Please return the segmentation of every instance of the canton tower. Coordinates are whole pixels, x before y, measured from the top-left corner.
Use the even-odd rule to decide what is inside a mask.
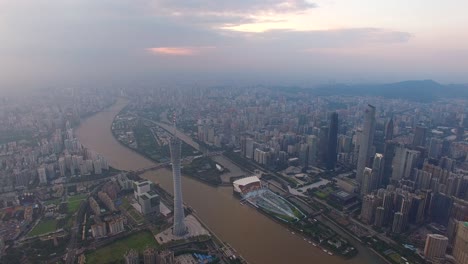
[[[172,167],[173,177],[174,199],[174,214],[173,231],[173,235],[178,236],[184,236],[187,232],[187,227],[185,226],[184,219],[185,218],[184,213],[182,193],[181,186],[181,171],[180,167],[181,163],[181,141],[176,137],[175,115],[174,117],[174,135],[170,142],[170,148]]]

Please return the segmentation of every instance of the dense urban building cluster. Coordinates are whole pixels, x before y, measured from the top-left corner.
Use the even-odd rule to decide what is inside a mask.
[[[468,178],[467,103],[462,99],[419,102],[396,98],[328,95],[318,96],[308,90],[254,86],[230,88],[226,87],[122,90],[119,95],[126,97],[127,106],[117,115],[110,128],[114,137],[122,144],[160,164],[128,172],[122,172],[110,167],[105,157],[83,146],[75,136],[75,129],[82,119],[113,104],[117,96],[92,91],[41,97],[25,105],[25,101],[4,101],[0,117],[0,185],[1,197],[0,246],[9,250],[8,258],[24,246],[33,252],[40,252],[31,246],[37,239],[55,244],[55,253],[62,244],[74,249],[64,259],[77,259],[81,263],[99,260],[86,248],[111,248],[122,240],[131,242],[137,239],[131,235],[148,236],[148,245],[166,245],[173,250],[161,251],[159,246],[128,250],[118,257],[128,263],[172,263],[220,259],[227,261],[233,254],[220,253],[225,244],[212,243],[211,235],[182,201],[181,172],[204,182],[238,186],[252,178],[243,177],[255,174],[255,187],[241,196],[241,204],[248,203],[295,231],[304,235],[304,239],[329,255],[338,254],[346,258],[357,254],[355,241],[365,242],[387,260],[465,264],[468,258]],[[151,170],[167,169],[172,165],[174,194],[170,196],[156,184],[139,176]],[[186,241],[188,245],[200,237],[205,238],[208,251],[174,257],[174,252],[181,251],[172,241]],[[357,240],[345,239],[329,222],[340,225]],[[23,241],[16,246],[13,241]]]
[[[158,112],[152,119],[162,122],[170,122],[168,116],[175,111],[178,118],[178,126],[198,142],[209,149],[222,149],[240,156],[246,163],[269,173],[278,173],[284,177],[277,179],[291,187],[312,186],[301,190],[303,196],[325,187],[315,183],[324,180],[323,185],[332,185],[333,192],[327,197],[327,203],[340,206],[340,210],[373,229],[388,233],[397,240],[402,236],[425,230],[429,247],[434,245],[433,241],[442,241],[437,253],[424,253],[424,243],[419,243],[420,252],[428,261],[445,260],[446,248],[456,249],[456,239],[468,219],[468,143],[465,129],[468,125],[466,100],[460,99],[419,102],[395,98],[348,96],[317,96],[304,90],[277,89],[258,86],[245,88],[194,88],[187,91],[183,89],[146,91],[146,94],[158,94],[158,96],[143,96],[133,93],[134,109]],[[453,257],[462,264],[463,257],[452,252]],[[170,109],[165,112],[159,111],[159,107]]]
[[[67,213],[76,209],[72,202],[67,205],[68,197],[88,190],[86,185],[73,183],[88,179],[102,178],[109,174],[109,166],[105,158],[93,151],[82,146],[74,134],[74,129],[80,122],[82,118],[100,111],[114,103],[115,97],[94,91],[54,90],[47,93],[40,93],[27,96],[14,96],[1,98],[0,111],[0,226],[1,253],[5,246],[15,241],[26,240],[44,233],[54,233],[49,237],[56,242],[66,236],[66,228],[71,215]]]

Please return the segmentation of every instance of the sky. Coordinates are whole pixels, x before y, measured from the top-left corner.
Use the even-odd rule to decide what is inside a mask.
[[[358,0],[263,0],[59,0],[0,0],[0,91],[5,90],[53,86],[100,86],[157,85],[159,81],[184,81],[191,82],[207,80],[307,85],[326,83],[354,83],[387,82],[422,79],[431,79],[444,83],[468,83],[468,0],[436,0]]]

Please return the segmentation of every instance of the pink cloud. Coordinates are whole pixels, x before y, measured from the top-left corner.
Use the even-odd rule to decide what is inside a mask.
[[[152,47],[154,48],[149,48],[146,50],[153,54],[158,55],[181,56],[190,56],[195,55],[199,53],[203,50],[209,49],[215,47]]]

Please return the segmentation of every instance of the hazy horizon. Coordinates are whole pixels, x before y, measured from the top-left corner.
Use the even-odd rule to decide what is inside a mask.
[[[464,12],[468,7],[468,2],[459,0],[440,2],[419,0],[410,2],[399,0],[382,3],[368,0],[353,3],[344,0],[302,1],[287,0],[245,1],[220,1],[108,0],[104,1],[76,0],[9,1],[0,0],[0,73],[0,91],[7,91],[40,87],[58,87],[151,85],[163,82],[218,82],[311,85],[331,83],[379,83],[431,79],[441,83],[468,83],[468,19]]]

